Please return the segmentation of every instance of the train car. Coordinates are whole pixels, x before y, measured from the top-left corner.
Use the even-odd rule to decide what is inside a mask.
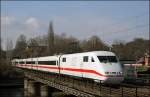
[[[124,78],[123,77],[123,69],[118,59],[114,53],[113,52],[105,51],[93,51],[91,52],[78,53],[72,54],[68,54],[53,56],[42,57],[23,59],[18,59],[11,61],[14,63],[15,61],[16,66],[20,68],[25,68],[42,71],[54,73],[58,73],[66,75],[79,77],[92,79],[92,80],[96,81],[100,81],[100,79],[103,83],[107,83],[118,84],[122,82]]]

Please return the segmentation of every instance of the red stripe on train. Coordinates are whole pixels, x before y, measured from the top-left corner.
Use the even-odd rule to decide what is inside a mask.
[[[94,74],[101,76],[106,77],[105,75],[99,73],[94,70],[90,70],[82,69],[68,68],[60,68],[60,70],[72,71],[77,72],[91,73]],[[55,67],[45,66],[33,66],[33,65],[30,67],[37,67],[42,68],[53,69],[57,69],[58,71],[59,67]],[[20,64],[21,66],[25,66],[29,67],[30,66]]]

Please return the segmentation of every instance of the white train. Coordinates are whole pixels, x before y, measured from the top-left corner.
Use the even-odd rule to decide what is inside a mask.
[[[124,78],[123,77],[123,69],[118,59],[114,53],[113,52],[103,51],[93,51],[91,52],[78,53],[72,54],[68,54],[52,56],[40,57],[34,58],[20,59],[16,59],[12,60],[12,64],[13,64],[18,67],[23,68],[33,69],[36,70],[49,72],[54,73],[60,73],[66,75],[74,76],[79,77],[92,79],[95,81],[100,81],[100,80],[105,83],[108,83],[117,84],[122,82]]]

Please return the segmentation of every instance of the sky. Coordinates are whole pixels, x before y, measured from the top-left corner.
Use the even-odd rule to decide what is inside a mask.
[[[2,45],[5,50],[7,40],[13,40],[14,46],[19,35],[23,34],[28,38],[26,39],[32,38],[38,36],[46,35],[48,31],[48,26],[50,21],[53,21],[54,32],[59,35],[65,33],[68,37],[71,36],[75,37],[80,40],[88,39],[90,36],[96,35],[103,41],[107,44],[110,45],[116,41],[122,41],[127,42],[131,41],[136,38],[140,38],[149,39],[149,1],[1,1],[1,23]]]

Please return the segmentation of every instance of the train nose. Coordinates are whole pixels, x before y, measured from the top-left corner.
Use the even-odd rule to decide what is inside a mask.
[[[106,78],[105,83],[117,84],[121,83],[124,79],[123,74],[122,72],[105,72],[106,77],[107,75],[107,80]]]
[[[110,77],[106,79],[104,83],[108,83],[109,85],[109,83],[114,84],[119,84],[125,79],[122,77]]]

